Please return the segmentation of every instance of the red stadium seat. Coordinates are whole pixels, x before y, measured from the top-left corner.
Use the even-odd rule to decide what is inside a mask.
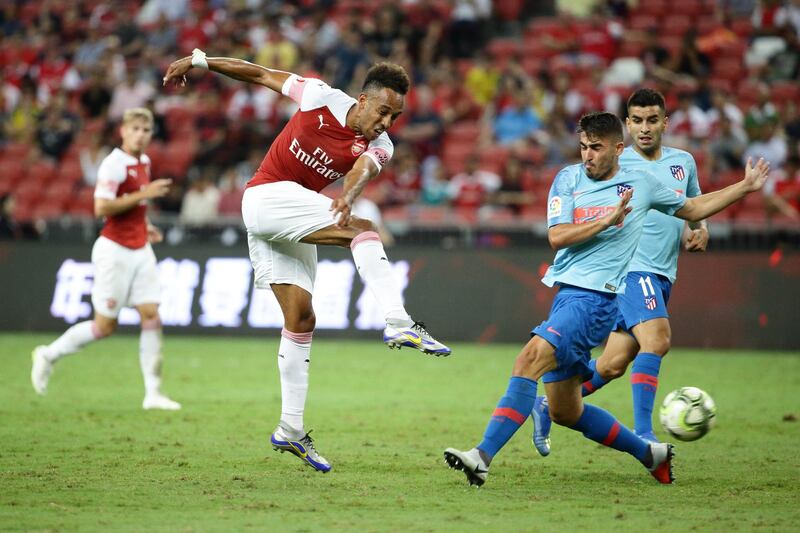
[[[0,182],[1,182],[13,185],[21,181],[26,176],[26,169],[23,160],[4,156],[0,161]]]
[[[520,49],[520,44],[518,40],[514,39],[494,39],[489,45],[488,49],[491,56],[494,60],[501,62],[506,61],[511,57],[519,53]]]
[[[83,216],[94,217],[94,189],[90,187],[85,187],[72,194],[67,211],[70,214],[77,216]]]
[[[741,82],[745,75],[745,69],[741,58],[721,58],[714,62],[712,67],[713,75],[712,77],[716,79],[723,79],[731,81],[735,85]]]
[[[703,15],[713,14],[714,6],[700,0],[670,0],[669,5],[669,13],[677,13],[691,17],[695,17]]]
[[[456,123],[447,128],[445,138],[446,143],[449,141],[460,143],[461,142],[473,142],[477,141],[480,135],[481,129],[479,125],[472,121],[463,121]]]
[[[646,15],[654,17],[660,17],[667,13],[670,9],[670,3],[666,0],[649,0],[644,2],[639,2],[637,6],[633,8],[631,16],[637,16]]]
[[[659,18],[653,15],[647,14],[639,15],[641,14],[634,14],[630,19],[628,25],[630,29],[642,31],[647,31],[651,29],[659,27]]]
[[[53,180],[58,175],[58,170],[55,164],[43,161],[40,161],[30,166],[27,173],[26,181],[32,182],[41,186]]]
[[[692,19],[689,16],[680,14],[674,14],[666,17],[658,26],[663,35],[669,35],[682,37],[693,25]]]
[[[620,57],[640,57],[644,49],[644,43],[629,40],[625,40],[619,48],[617,56]]]
[[[790,101],[794,101],[796,104],[800,98],[800,86],[797,82],[785,81],[775,81],[771,87],[771,94],[773,102],[779,105],[782,105]]]
[[[3,158],[14,159],[21,162],[27,157],[30,152],[30,144],[19,142],[12,142],[4,146],[1,153]]]
[[[753,25],[752,20],[748,17],[743,17],[741,18],[736,18],[732,19],[731,24],[731,30],[739,36],[744,39],[748,39],[751,35],[753,31]]]
[[[498,145],[494,145],[483,150],[480,155],[479,167],[497,174],[501,174],[509,154],[508,148]]]
[[[79,160],[74,158],[66,158],[59,164],[58,168],[57,181],[62,181],[72,185],[82,180],[83,178],[83,171]]]
[[[523,0],[495,0],[493,3],[493,7],[494,11],[501,20],[510,22],[517,20],[523,5]]]

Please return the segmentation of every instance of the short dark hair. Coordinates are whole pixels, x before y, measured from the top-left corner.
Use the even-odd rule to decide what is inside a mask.
[[[635,91],[629,98],[627,102],[627,108],[629,111],[631,107],[642,107],[657,106],[666,113],[666,109],[664,96],[659,92],[655,90],[647,88],[643,88]]]
[[[576,133],[585,133],[588,137],[605,138],[622,141],[623,137],[623,130],[622,123],[618,117],[614,114],[609,112],[593,112],[584,115],[580,118],[578,127]]]
[[[408,75],[403,67],[397,64],[388,62],[380,62],[371,67],[368,71],[362,88],[362,92],[374,89],[388,88],[402,95],[407,94],[410,84],[410,80]]]

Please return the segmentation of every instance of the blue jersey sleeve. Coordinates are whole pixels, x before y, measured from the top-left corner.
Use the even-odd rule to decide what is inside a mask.
[[[672,215],[677,211],[683,207],[686,201],[686,195],[669,188],[663,184],[653,175],[648,172],[646,174],[648,183],[650,187],[651,196],[650,201],[651,208],[659,211],[668,215]]]
[[[689,168],[686,195],[688,198],[692,198],[698,196],[702,194],[699,184],[697,169],[696,163],[693,157],[690,157],[688,166]]]
[[[547,213],[548,227],[573,222],[573,209],[574,207],[573,194],[575,186],[575,181],[571,173],[564,169],[557,174],[551,187],[548,198],[548,206]]]

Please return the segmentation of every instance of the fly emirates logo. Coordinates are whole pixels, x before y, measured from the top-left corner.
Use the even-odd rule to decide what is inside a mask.
[[[333,181],[339,179],[345,175],[329,167],[333,162],[333,158],[329,157],[323,149],[316,147],[312,153],[307,152],[301,148],[300,144],[296,138],[293,138],[289,148],[290,152],[301,162],[315,171],[324,177]]]

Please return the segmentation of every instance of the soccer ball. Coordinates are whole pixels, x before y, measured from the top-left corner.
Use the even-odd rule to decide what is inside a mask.
[[[695,387],[683,387],[669,393],[665,398],[660,410],[660,421],[665,431],[677,439],[683,441],[694,441],[705,435],[715,424],[716,407],[712,398],[704,391]]]

